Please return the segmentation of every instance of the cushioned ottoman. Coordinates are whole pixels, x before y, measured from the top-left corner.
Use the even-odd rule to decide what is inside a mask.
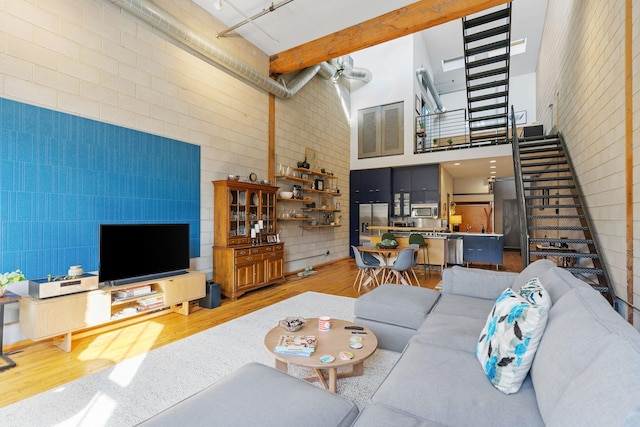
[[[427,315],[440,297],[440,292],[430,289],[418,287],[389,284],[385,284],[357,298],[354,307],[355,323],[361,324],[372,330],[378,339],[378,347],[399,352],[403,350],[409,340],[423,323]]]
[[[140,424],[140,426],[254,426],[333,426],[350,426],[360,412],[356,405],[344,398],[317,387],[273,368],[257,363],[250,363],[198,393],[182,401]]]

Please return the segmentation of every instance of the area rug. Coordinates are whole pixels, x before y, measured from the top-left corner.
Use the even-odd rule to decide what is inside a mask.
[[[302,294],[167,345],[143,355],[118,363],[112,367],[81,378],[56,388],[0,409],[1,426],[133,426],[201,390],[247,363],[253,361],[273,366],[273,359],[263,346],[264,335],[281,320],[288,316],[318,317],[324,315],[352,321],[354,299],[312,292]],[[339,379],[337,393],[348,398],[362,407],[377,388],[399,357],[399,353],[378,349],[364,364],[365,368],[362,376]],[[290,374],[301,377],[310,376],[310,371],[295,367]]]

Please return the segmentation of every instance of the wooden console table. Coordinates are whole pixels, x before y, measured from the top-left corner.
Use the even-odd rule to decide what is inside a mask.
[[[0,356],[7,364],[0,367],[0,371],[2,371],[15,367],[16,363],[3,353],[3,341],[4,319],[4,305],[17,302],[20,300],[21,296],[10,291],[6,291],[6,294],[0,298]]]
[[[20,301],[20,331],[31,340],[55,338],[55,344],[66,352],[71,352],[72,333],[84,329],[110,324],[132,318],[144,316],[157,316],[172,311],[185,315],[189,315],[189,301],[200,299],[206,295],[206,278],[204,272],[190,271],[183,274],[116,286],[106,287],[96,290],[43,299],[24,296]],[[141,290],[148,289],[142,293],[136,293],[134,289]],[[129,290],[132,296],[126,295]]]

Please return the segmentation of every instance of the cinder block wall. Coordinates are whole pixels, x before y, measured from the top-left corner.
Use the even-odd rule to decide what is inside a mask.
[[[590,212],[618,298],[627,300],[626,274],[625,169],[625,73],[624,60],[625,14],[624,1],[604,2],[593,0],[575,1],[549,0],[537,71],[537,117],[544,125],[547,132],[555,127],[564,134]],[[640,249],[637,230],[634,237],[636,284],[638,278]],[[638,43],[634,43],[636,83],[638,74]],[[633,97],[637,116],[640,93],[636,88]],[[635,12],[634,33],[638,42],[638,20]],[[636,286],[636,302],[640,299],[640,286]],[[638,188],[635,184],[632,190],[638,200]],[[636,13],[640,2],[633,0]],[[634,143],[637,164],[638,144]]]
[[[11,0],[0,4],[0,96],[6,98],[201,145],[201,257],[192,261],[192,268],[211,272],[211,247],[213,243],[213,193],[212,180],[223,179],[231,172],[245,176],[254,171],[261,178],[267,178],[268,94],[242,82],[184,50],[149,26],[104,0],[51,0],[36,3],[25,0]],[[334,87],[329,81],[317,77],[293,99],[278,101],[276,109],[277,162],[298,161],[306,146],[313,147],[321,156],[323,165],[333,165],[343,188],[348,188],[348,131]],[[154,2],[203,34],[209,34],[214,42],[243,61],[268,74],[268,56],[238,37],[215,39],[215,33],[225,27],[191,1],[158,0]],[[335,232],[323,231],[313,237],[296,229],[283,231],[287,244],[287,269],[299,267],[295,260],[310,253],[312,248],[319,253],[330,250],[331,256],[312,260],[313,264],[347,255],[348,230],[346,226]],[[345,197],[342,206],[349,206]]]

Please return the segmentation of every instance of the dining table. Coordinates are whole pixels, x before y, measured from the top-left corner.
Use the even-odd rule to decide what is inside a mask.
[[[374,269],[374,274],[376,277],[385,272],[385,269],[391,266],[401,251],[408,248],[407,246],[383,247],[376,245],[361,245],[356,248],[362,253],[369,253],[380,261],[380,265]],[[372,278],[368,278],[363,285],[366,286],[371,282]],[[384,281],[384,273],[382,279]]]

